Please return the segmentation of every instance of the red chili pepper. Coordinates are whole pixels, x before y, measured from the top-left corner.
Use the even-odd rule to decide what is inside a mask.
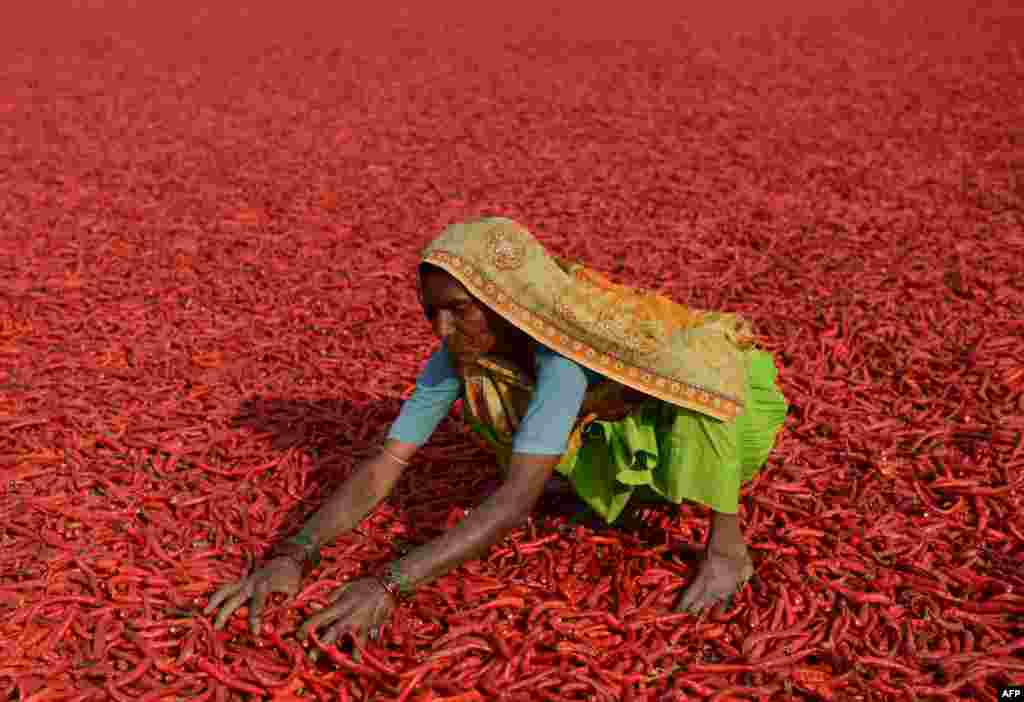
[[[153,658],[147,657],[142,660],[130,673],[115,680],[108,681],[106,689],[112,695],[117,694],[117,688],[121,688],[129,686],[144,676],[153,666],[154,662]]]
[[[560,600],[548,600],[539,603],[532,608],[527,615],[527,620],[531,622],[539,622],[542,614],[548,611],[566,610],[566,603]]]
[[[417,689],[428,672],[427,670],[423,670],[409,681],[402,689],[396,701],[397,702],[406,702],[415,689]]]
[[[688,676],[682,676],[675,681],[675,685],[679,688],[685,689],[705,699],[709,698],[716,693],[716,689],[707,684],[707,680],[696,680]]]
[[[515,656],[515,663],[520,674],[526,674],[531,668],[531,658],[534,652],[536,644],[547,638],[551,635],[549,630],[537,627],[535,631],[527,635],[522,645],[518,649],[520,653]]]
[[[467,635],[481,633],[489,631],[494,625],[497,619],[496,613],[491,614],[483,621],[451,629],[448,633],[438,638],[435,642],[436,648],[442,648],[448,644]]]
[[[880,593],[871,593],[854,591],[830,581],[825,581],[826,586],[850,600],[859,604],[868,604],[893,605],[894,601],[889,597]]]
[[[790,592],[788,587],[783,587],[778,590],[778,597],[773,608],[773,612],[772,621],[769,628],[770,631],[779,631],[782,627],[784,622],[788,628],[792,626],[796,623],[796,617],[790,597]]]
[[[245,660],[250,672],[258,684],[264,688],[271,689],[284,687],[290,684],[294,677],[294,672],[287,675],[282,681],[265,674],[260,665],[256,664],[251,658]]]
[[[932,677],[930,673],[923,672],[897,662],[889,658],[882,658],[874,656],[860,656],[857,662],[862,665],[884,668],[902,673],[911,679]]]
[[[521,609],[525,607],[525,600],[519,597],[505,597],[498,598],[482,605],[477,607],[474,611],[482,611],[490,609],[506,608]]]
[[[362,660],[365,660],[368,665],[380,671],[387,676],[396,677],[400,674],[394,667],[387,664],[378,657],[370,649],[371,645],[367,644],[356,638],[355,647],[357,649]]]
[[[197,667],[201,670],[228,687],[235,690],[257,696],[262,696],[267,692],[262,688],[242,681],[232,676],[226,671],[204,658],[199,658],[196,663]]]
[[[427,659],[428,662],[433,662],[452,657],[456,657],[471,651],[477,650],[486,653],[492,653],[491,645],[471,640],[469,642],[433,653]]]

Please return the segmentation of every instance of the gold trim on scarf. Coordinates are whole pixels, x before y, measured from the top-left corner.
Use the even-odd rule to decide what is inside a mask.
[[[491,218],[450,226],[423,251],[422,262],[439,267],[457,279],[476,298],[537,341],[604,376],[647,395],[728,422],[740,415],[745,404],[747,351],[755,341],[748,322],[737,315],[692,310],[661,295],[612,283],[603,276],[577,263],[552,258],[525,228],[505,218]]]

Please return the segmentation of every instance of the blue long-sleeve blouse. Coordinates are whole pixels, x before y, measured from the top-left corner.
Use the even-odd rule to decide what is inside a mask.
[[[528,454],[559,455],[567,450],[568,439],[581,407],[588,386],[604,377],[541,344],[535,342],[535,366],[537,370],[537,382],[525,415],[514,437],[513,452]],[[442,343],[430,358],[418,377],[415,391],[403,404],[399,416],[390,428],[387,438],[422,446],[429,438],[463,392],[462,381],[452,368],[446,344]]]

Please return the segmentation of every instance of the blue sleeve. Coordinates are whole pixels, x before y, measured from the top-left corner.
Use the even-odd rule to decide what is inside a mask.
[[[427,441],[450,410],[455,401],[460,395],[462,383],[451,366],[446,345],[442,344],[428,361],[417,379],[416,387],[413,393],[403,404],[399,415],[390,429],[386,438],[421,446]]]
[[[538,345],[536,353],[537,383],[525,416],[513,440],[513,452],[519,453],[552,455],[564,453],[567,448],[569,435],[577,419],[589,383],[602,377],[542,345]]]

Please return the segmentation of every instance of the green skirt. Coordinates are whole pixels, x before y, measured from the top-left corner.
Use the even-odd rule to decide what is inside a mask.
[[[565,454],[556,470],[570,480],[580,498],[610,524],[617,519],[630,499],[661,500],[678,504],[686,500],[702,504],[719,513],[737,514],[740,486],[754,477],[767,460],[786,417],[789,405],[775,384],[778,372],[771,353],[752,348],[749,353],[747,406],[735,421],[728,423],[655,399],[620,421],[595,421],[587,425],[580,449]]]

